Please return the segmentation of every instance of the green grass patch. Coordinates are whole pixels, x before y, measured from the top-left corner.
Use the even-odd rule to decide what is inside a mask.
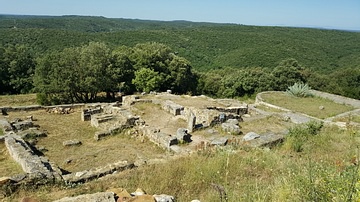
[[[327,99],[325,99],[318,97],[307,97],[303,98],[291,96],[283,92],[271,92],[262,94],[262,97],[265,102],[278,106],[297,112],[303,113],[315,117],[322,119],[334,116],[354,109],[354,107],[343,104],[339,104]],[[323,109],[320,108],[322,105]]]
[[[4,95],[0,96],[0,106],[22,106],[31,105],[35,105],[37,104],[36,99],[36,94],[23,94],[19,95]]]

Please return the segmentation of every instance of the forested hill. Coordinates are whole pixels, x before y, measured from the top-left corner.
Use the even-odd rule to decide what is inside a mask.
[[[202,71],[223,67],[244,68],[253,67],[274,68],[282,61],[293,57],[303,66],[321,73],[327,73],[343,68],[359,68],[360,60],[360,32],[355,32],[302,28],[248,26],[232,24],[199,23],[184,21],[174,21],[168,22],[125,19],[113,19],[101,17],[71,16],[54,17],[50,16],[26,16],[0,15],[0,46],[5,46],[9,44],[23,44],[32,48],[36,54],[61,50],[67,47],[73,47],[87,44],[91,41],[104,42],[110,46],[115,47],[120,45],[133,46],[139,43],[152,42],[157,42],[165,44],[180,55],[190,61],[194,69]]]

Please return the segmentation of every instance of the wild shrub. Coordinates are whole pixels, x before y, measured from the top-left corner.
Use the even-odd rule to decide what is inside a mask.
[[[295,126],[289,129],[289,132],[287,138],[287,144],[292,150],[296,152],[300,152],[303,151],[303,146],[310,137],[318,134],[323,126],[322,122],[315,121],[311,121],[305,124]]]
[[[310,93],[311,88],[307,85],[309,84],[300,83],[296,83],[292,86],[289,86],[287,90],[286,91],[288,94],[297,97],[308,97],[312,96],[311,91]]]

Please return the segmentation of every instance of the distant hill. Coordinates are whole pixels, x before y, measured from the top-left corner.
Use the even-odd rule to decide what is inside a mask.
[[[9,43],[18,44],[26,44],[32,47],[37,54],[49,51],[61,50],[66,47],[77,46],[93,41],[102,41],[112,46],[126,45],[131,46],[140,43],[151,41],[163,43],[169,46],[176,52],[190,61],[195,69],[202,71],[226,66],[239,68],[260,67],[274,68],[280,61],[290,58],[295,58],[302,65],[318,72],[330,72],[342,68],[360,68],[360,32],[304,28],[272,27],[249,26],[233,24],[201,23],[185,21],[159,21],[128,19],[117,19],[101,17],[81,16],[34,16],[0,15],[0,45],[5,45]]]

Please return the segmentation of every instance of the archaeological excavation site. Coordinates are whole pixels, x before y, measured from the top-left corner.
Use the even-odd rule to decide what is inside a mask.
[[[259,93],[255,103],[246,103],[233,99],[215,99],[204,96],[174,95],[169,92],[123,96],[119,102],[109,103],[75,104],[52,106],[29,106],[13,107],[1,106],[0,124],[3,134],[0,138],[1,164],[0,184],[3,188],[1,194],[5,196],[10,192],[23,185],[40,186],[53,183],[62,183],[69,185],[88,182],[106,176],[143,166],[163,163],[168,160],[191,155],[196,152],[229,146],[245,148],[265,148],[270,149],[284,140],[290,126],[316,120],[340,126],[342,123],[335,121],[331,118],[323,120],[304,114],[298,113],[266,103]],[[120,192],[106,192],[74,197],[66,197],[57,201],[114,201],[124,195],[124,189]],[[176,201],[171,193],[161,193],[161,195],[153,195],[152,201]],[[353,113],[359,113],[359,107],[355,102]],[[127,197],[136,198],[136,192],[129,194],[125,191]],[[272,108],[272,111],[264,111],[264,107]],[[314,92],[321,96],[329,96],[319,92]]]

